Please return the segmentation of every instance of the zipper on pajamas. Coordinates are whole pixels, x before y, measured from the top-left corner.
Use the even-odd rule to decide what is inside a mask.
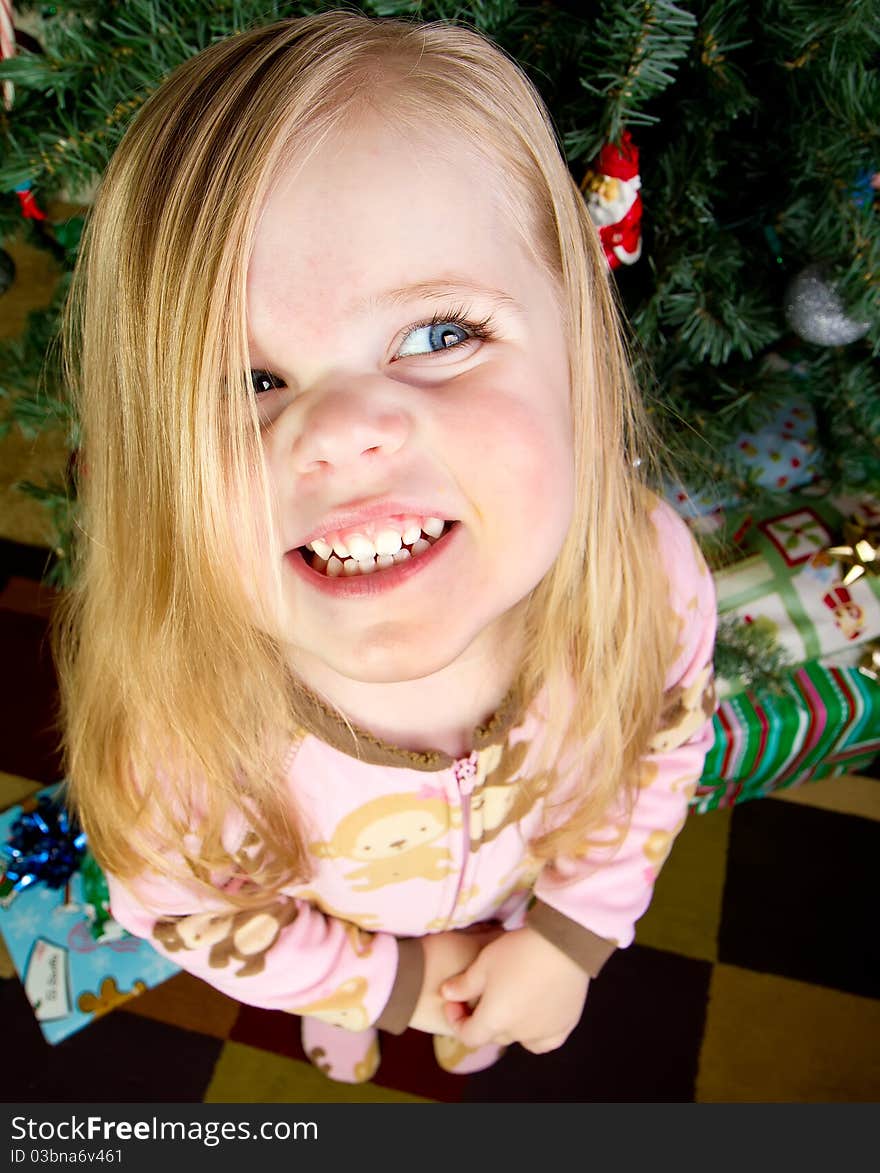
[[[471,797],[478,770],[478,755],[476,749],[466,758],[455,759],[452,768],[458,791],[462,824],[462,859],[458,882],[448,917],[450,923],[454,917],[465,882],[468,877],[470,860],[470,809]]]

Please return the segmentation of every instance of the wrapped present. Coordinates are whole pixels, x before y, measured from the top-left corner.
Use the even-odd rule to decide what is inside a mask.
[[[812,482],[818,473],[817,425],[812,405],[802,397],[793,396],[781,404],[770,421],[758,431],[741,433],[733,445],[738,464],[753,483],[772,490],[792,489]]]
[[[719,614],[737,616],[745,623],[759,625],[771,634],[793,665],[833,657],[836,666],[857,667],[861,645],[880,637],[880,576],[870,573],[853,574],[853,566],[869,543],[855,539],[852,545],[838,545],[841,534],[869,533],[875,508],[874,502],[839,498],[831,500],[803,495],[792,498],[790,511],[761,519],[740,519],[741,559],[714,572]],[[719,690],[724,697],[741,690],[741,681],[721,681]]]
[[[714,718],[715,741],[707,757],[692,807],[702,813],[815,779],[863,770],[880,750],[880,683],[861,669],[830,666],[813,660],[792,671],[780,695],[743,692],[722,701]]]
[[[111,917],[105,880],[77,828],[69,824],[57,799],[58,787],[49,787],[22,805],[0,813],[0,930],[46,1041],[55,1044],[111,1009],[173,975],[179,968],[157,953],[147,942],[131,936]]]
[[[833,499],[802,493],[791,498],[788,511],[763,518],[732,515],[727,522],[736,532],[741,558],[713,572],[721,617],[734,616],[769,633],[791,661],[779,691],[748,689],[742,680],[718,679],[720,706],[715,718],[715,737],[693,805],[699,812],[739,802],[812,779],[864,769],[880,750],[880,683],[875,649],[880,645],[880,577],[873,573],[867,534],[872,535],[879,516],[875,501],[838,497]],[[844,531],[853,541],[838,545]],[[856,563],[862,572],[853,577]]]
[[[740,433],[722,455],[722,460],[736,470],[743,481],[776,492],[793,491],[813,483],[819,473],[820,459],[816,418],[812,405],[805,397],[792,394],[783,399],[762,427]],[[680,482],[668,481],[663,495],[696,532],[712,532],[724,525],[726,511],[737,507],[742,499],[735,493],[721,500],[712,486],[687,486]]]

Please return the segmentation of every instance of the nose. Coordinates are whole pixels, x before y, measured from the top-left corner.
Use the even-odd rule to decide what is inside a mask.
[[[301,474],[342,469],[393,456],[403,448],[411,432],[412,422],[409,414],[400,403],[395,401],[395,391],[377,387],[370,379],[317,391],[304,406],[291,450],[295,470]]]

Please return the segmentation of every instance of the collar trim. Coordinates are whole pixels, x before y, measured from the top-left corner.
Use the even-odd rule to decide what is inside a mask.
[[[331,708],[300,683],[297,687],[299,716],[304,734],[311,734],[340,752],[369,764],[399,767],[429,772],[435,772],[450,768],[456,759],[445,751],[433,750],[415,751],[396,746],[349,722],[336,710]],[[515,725],[523,710],[522,690],[517,682],[507,693],[490,719],[473,730],[472,743],[474,750],[481,750],[491,745],[504,743],[510,729]]]

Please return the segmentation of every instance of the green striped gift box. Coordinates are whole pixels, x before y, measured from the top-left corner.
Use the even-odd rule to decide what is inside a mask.
[[[816,779],[865,768],[880,749],[880,685],[855,668],[830,667],[812,659],[791,672],[781,694],[743,692],[722,701],[714,718],[715,740],[705,762],[703,775],[691,805],[699,813],[760,797],[772,791]]]

